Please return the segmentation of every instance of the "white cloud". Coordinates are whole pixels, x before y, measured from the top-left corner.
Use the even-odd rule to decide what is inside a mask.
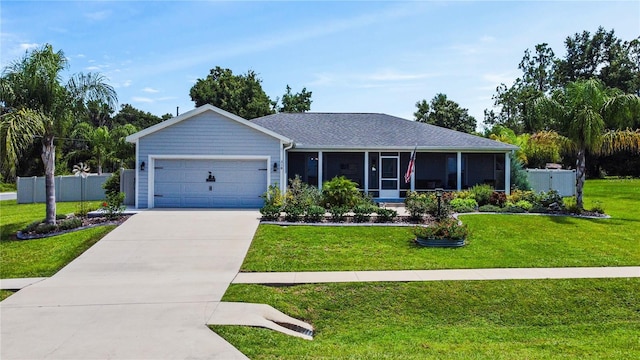
[[[487,73],[482,76],[483,80],[487,81],[493,85],[492,88],[499,85],[503,83],[507,85],[511,85],[517,77],[516,73],[513,71],[509,72],[495,74],[497,73]]]
[[[132,99],[133,102],[144,103],[153,103],[154,101],[153,99],[145,97],[135,97],[137,96],[132,97]]]
[[[86,67],[85,70],[90,71],[98,71],[102,69],[98,66],[88,66],[90,67]]]
[[[440,74],[434,73],[428,73],[418,72],[414,73],[408,72],[401,72],[391,69],[385,69],[367,73],[320,73],[314,74],[315,80],[310,83],[311,86],[331,86],[340,85],[361,88],[389,87],[391,82],[394,87],[412,87],[417,82],[429,78],[440,76]]]
[[[157,93],[160,91],[158,90],[150,87],[146,87],[141,91],[148,93]]]
[[[19,44],[20,51],[27,51],[31,49],[37,48],[40,45],[36,43],[23,43]]]
[[[89,13],[85,13],[84,16],[89,19],[95,21],[99,21],[103,20],[107,18],[111,15],[112,11],[108,10],[103,10],[105,11],[98,11]]]

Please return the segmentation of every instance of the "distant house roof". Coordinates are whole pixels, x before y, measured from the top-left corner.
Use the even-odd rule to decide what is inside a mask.
[[[404,119],[384,114],[374,113],[280,113],[253,119],[251,122],[293,140],[296,148],[305,149],[412,149],[416,146],[420,149],[427,150],[464,150],[487,151],[507,151],[519,149],[516,146],[436,126]]]

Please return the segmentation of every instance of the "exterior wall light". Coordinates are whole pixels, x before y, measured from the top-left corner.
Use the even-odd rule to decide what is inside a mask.
[[[146,165],[144,161],[142,161],[140,165],[140,171],[144,171],[145,169],[145,165]]]
[[[278,171],[278,164],[279,163],[275,162],[273,164],[273,171],[276,172]]]

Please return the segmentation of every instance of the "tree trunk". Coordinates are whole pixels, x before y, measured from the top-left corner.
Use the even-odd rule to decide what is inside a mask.
[[[42,158],[45,170],[45,183],[46,205],[46,217],[45,222],[48,224],[56,224],[56,210],[55,187],[55,181],[54,177],[55,171],[55,153],[54,136],[46,136],[43,140]]]
[[[585,181],[586,173],[586,155],[585,157],[586,150],[583,148],[578,150],[576,166],[576,204],[579,209],[583,209],[583,189]]]

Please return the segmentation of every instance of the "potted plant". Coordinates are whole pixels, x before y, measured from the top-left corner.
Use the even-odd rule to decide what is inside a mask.
[[[419,246],[434,247],[460,247],[465,245],[465,240],[469,232],[467,226],[458,222],[456,219],[451,218],[447,218],[427,226],[416,226],[414,229],[414,233],[416,237],[415,241]]]

